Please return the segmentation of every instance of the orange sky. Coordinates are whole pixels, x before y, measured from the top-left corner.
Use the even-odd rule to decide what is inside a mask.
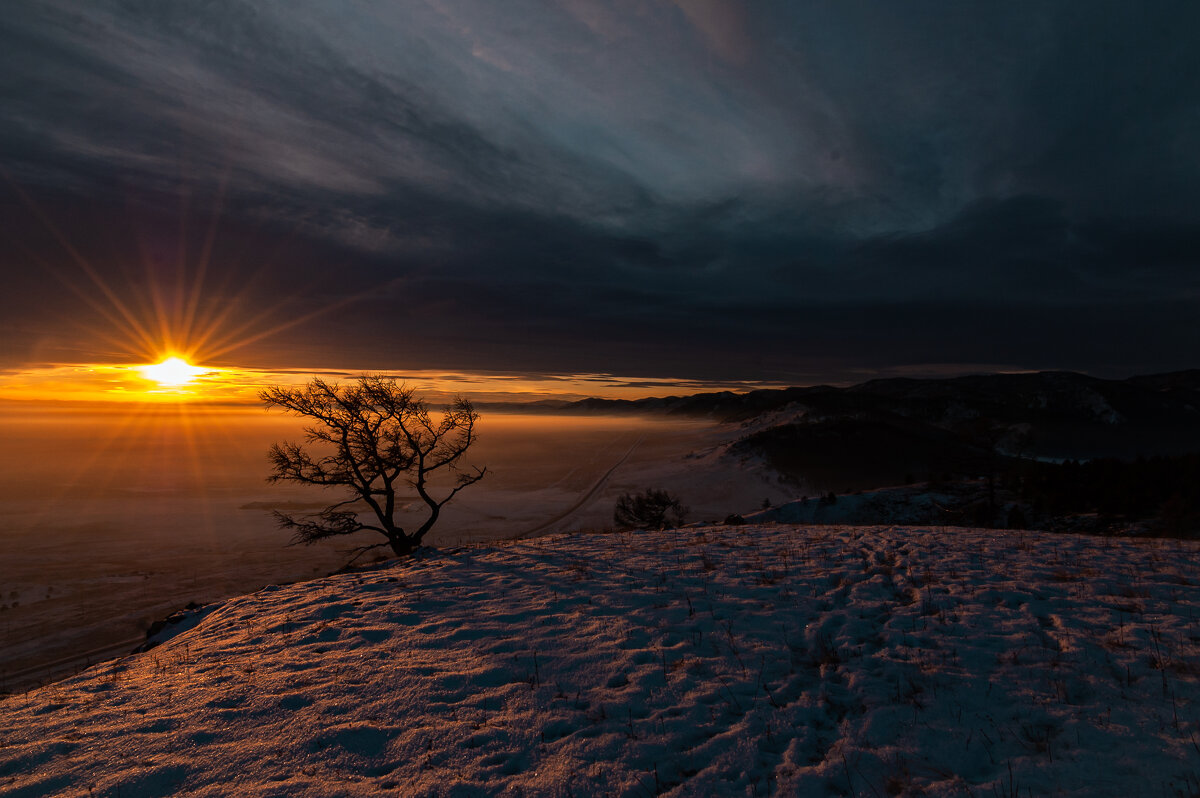
[[[245,405],[256,404],[258,392],[267,385],[303,383],[315,375],[335,380],[353,379],[354,373],[323,370],[273,370],[229,367],[207,367],[186,384],[160,384],[146,374],[147,363],[111,364],[58,364],[0,371],[0,400],[34,403],[171,403]],[[634,398],[694,393],[715,390],[744,390],[777,386],[757,383],[713,383],[689,380],[626,378],[601,374],[550,375],[534,374],[473,373],[421,370],[392,374],[418,389],[425,397],[435,402],[460,393],[475,401],[533,401],[543,399],[577,399],[589,397]]]

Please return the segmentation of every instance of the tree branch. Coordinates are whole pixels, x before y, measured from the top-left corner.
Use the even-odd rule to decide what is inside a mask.
[[[344,571],[348,568],[363,555],[372,550],[381,548],[385,548],[390,545],[386,543],[380,543],[365,545],[343,552],[343,554],[351,554],[355,555],[339,569],[339,572]]]
[[[458,478],[458,484],[442,501],[438,502],[438,507],[444,506],[447,503],[462,489],[478,482],[488,473],[486,468],[476,468],[474,474],[460,474]]]
[[[280,528],[293,530],[292,545],[302,544],[307,545],[326,538],[353,534],[369,527],[358,522],[356,513],[326,508],[317,515],[297,518],[277,510],[272,512]]]

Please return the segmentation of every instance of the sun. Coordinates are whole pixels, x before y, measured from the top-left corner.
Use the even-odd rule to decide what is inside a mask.
[[[199,375],[204,373],[208,370],[198,367],[177,356],[171,356],[157,364],[139,367],[144,377],[163,386],[181,386],[190,383]]]

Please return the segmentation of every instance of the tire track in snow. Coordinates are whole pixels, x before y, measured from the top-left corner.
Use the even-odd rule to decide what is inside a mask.
[[[558,515],[541,524],[523,532],[513,535],[508,539],[513,540],[522,539],[534,535],[567,518],[585,505],[606,485],[609,478],[628,458],[633,452],[645,439],[644,435],[638,438],[616,463],[611,466],[589,489],[580,499]]]

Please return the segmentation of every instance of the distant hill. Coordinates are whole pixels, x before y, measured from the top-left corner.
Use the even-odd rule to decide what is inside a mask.
[[[477,409],[495,412],[510,413],[553,413],[569,409],[574,403],[568,400],[545,399],[539,400],[522,402],[516,401],[476,401],[472,403]]]
[[[995,452],[1006,456],[1051,459],[1129,458],[1200,451],[1200,370],[1108,380],[1071,372],[974,375],[947,379],[880,379],[845,388],[822,386],[753,391],[746,393],[721,392],[635,400],[588,399],[562,406],[559,413],[658,413],[709,417],[723,421],[747,423],[750,428],[744,448],[756,448],[777,460],[783,451],[803,458],[847,459],[869,469],[861,458],[873,458],[898,480],[904,470],[920,472],[949,466],[979,468],[978,460]],[[838,452],[839,439],[852,451]],[[772,424],[770,414],[788,417]]]

